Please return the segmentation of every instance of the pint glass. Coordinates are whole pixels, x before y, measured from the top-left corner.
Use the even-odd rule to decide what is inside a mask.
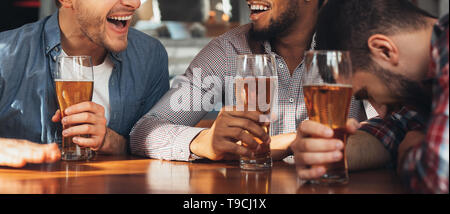
[[[334,138],[339,139],[346,145],[347,137],[346,127],[352,95],[352,70],[350,56],[348,52],[332,51],[308,51],[305,55],[306,71],[302,79],[303,87],[304,97],[307,108],[309,119],[326,125],[334,130]],[[342,160],[338,162],[326,165],[326,174],[318,180],[310,181],[313,183],[324,183],[328,184],[335,183],[344,184],[348,182],[348,172],[347,161],[344,146],[343,153],[344,155]]]
[[[93,69],[91,59],[91,57],[85,56],[74,56],[72,57],[58,57],[56,71],[54,75],[56,93],[60,111],[61,111],[61,119],[66,116],[64,112],[69,107],[73,105],[92,100],[94,79],[93,78]],[[83,148],[72,142],[72,137],[62,137],[61,148],[61,156],[62,160],[88,160],[93,156],[93,152],[88,148]],[[63,130],[70,128],[72,126],[67,126],[63,125]],[[82,135],[81,137],[90,137]]]
[[[278,88],[278,79],[275,64],[275,57],[271,55],[239,55],[237,62],[237,70],[235,80],[236,110],[241,111],[257,111],[260,115],[260,123],[267,134],[270,134],[270,125],[269,125],[275,114],[273,109],[276,104]],[[240,168],[246,170],[255,170],[270,169],[272,166],[272,161],[270,153],[270,145],[267,143],[263,143],[260,139],[255,137],[255,141],[259,144],[256,149],[252,152],[250,156],[240,156]],[[242,146],[246,146],[244,142]]]

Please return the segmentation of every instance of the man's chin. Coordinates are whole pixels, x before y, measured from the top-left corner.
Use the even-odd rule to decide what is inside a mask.
[[[250,36],[253,40],[260,41],[265,41],[270,39],[274,37],[274,36],[271,32],[270,33],[268,28],[258,28],[253,25],[253,26],[250,32]]]
[[[105,48],[109,51],[115,53],[121,52],[125,50],[127,47],[128,43],[126,40],[125,42],[121,41],[119,42],[117,42],[113,44],[109,44],[105,45]]]

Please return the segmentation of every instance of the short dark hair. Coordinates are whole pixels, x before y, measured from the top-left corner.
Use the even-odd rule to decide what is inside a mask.
[[[317,48],[324,50],[346,50],[351,51],[352,60],[355,68],[367,68],[372,65],[369,49],[367,42],[370,37],[375,34],[393,35],[398,32],[413,31],[423,29],[429,26],[426,17],[436,18],[424,11],[420,9],[407,0],[330,0],[322,9],[319,15],[316,34]]]
[[[58,8],[61,7],[61,2],[60,4],[59,0],[55,0],[55,4],[56,4]]]

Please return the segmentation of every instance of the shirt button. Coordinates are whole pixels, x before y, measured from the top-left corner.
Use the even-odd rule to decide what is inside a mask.
[[[294,101],[294,98],[290,98],[289,101],[290,103],[294,103],[295,99]]]

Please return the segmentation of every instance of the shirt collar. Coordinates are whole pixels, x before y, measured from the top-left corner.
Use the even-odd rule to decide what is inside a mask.
[[[264,51],[268,54],[279,55],[275,53],[274,53],[272,49],[270,41],[267,40],[263,42]],[[309,51],[310,50],[315,50],[316,46],[316,34],[314,34],[313,37],[310,47]]]
[[[44,26],[44,30],[45,34],[44,33],[45,50],[46,54],[48,54],[56,47],[60,45],[61,38],[60,37],[60,32],[58,16],[59,16],[59,11],[58,11],[51,15],[47,21]]]
[[[120,55],[121,52],[117,53],[113,52],[109,52],[110,54],[109,55],[114,59],[112,60],[122,61],[121,57],[121,53]]]

